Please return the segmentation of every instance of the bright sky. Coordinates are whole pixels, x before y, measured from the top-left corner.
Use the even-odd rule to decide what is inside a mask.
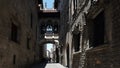
[[[45,6],[45,2],[46,4],[46,8],[48,9],[52,9],[54,5],[52,4],[54,4],[54,0],[43,0],[44,8]]]
[[[49,43],[47,45],[47,50],[51,51],[51,48],[53,48],[53,44]]]

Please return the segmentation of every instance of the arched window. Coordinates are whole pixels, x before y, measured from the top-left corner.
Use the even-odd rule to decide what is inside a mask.
[[[49,24],[46,28],[46,32],[53,32],[53,27],[50,25]]]

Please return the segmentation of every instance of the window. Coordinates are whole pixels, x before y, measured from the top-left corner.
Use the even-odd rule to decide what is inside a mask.
[[[13,64],[16,64],[16,55],[13,55]]]
[[[74,12],[77,8],[77,0],[73,0],[74,8]]]
[[[46,33],[52,33],[53,31],[53,27],[50,25],[49,24],[46,28]]]
[[[79,49],[80,45],[80,33],[78,34],[74,34],[73,37],[73,42],[74,50],[75,52],[79,51],[80,47]]]
[[[97,15],[93,22],[94,26],[93,24],[93,41],[92,46],[94,47],[98,46],[102,44],[104,44],[104,40],[105,32],[105,23],[104,16],[104,12],[101,12],[101,13]]]
[[[54,29],[54,33],[58,33],[58,27],[59,29],[58,25],[54,25],[53,29],[54,27],[53,31]]]
[[[30,38],[27,38],[27,49],[30,49]]]
[[[73,0],[73,20],[75,20],[77,16],[77,0]]]
[[[41,34],[44,34],[46,32],[46,28],[45,24],[41,24],[40,29]]]
[[[33,26],[33,16],[31,12],[31,16],[30,20],[31,18],[31,22],[30,25],[32,29]]]
[[[11,40],[15,42],[18,42],[18,27],[13,23],[12,22],[11,31]]]

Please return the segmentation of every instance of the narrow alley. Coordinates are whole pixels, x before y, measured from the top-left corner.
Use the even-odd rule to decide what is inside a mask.
[[[120,14],[120,0],[0,0],[0,68],[120,68]]]

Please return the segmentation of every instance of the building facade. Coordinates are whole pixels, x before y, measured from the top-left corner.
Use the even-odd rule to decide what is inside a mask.
[[[59,56],[60,63],[64,65],[64,66],[68,66],[66,64],[66,58],[65,60],[66,53],[65,49],[66,45],[65,47],[66,43],[66,35],[68,31],[69,25],[68,23],[69,19],[69,0],[60,0],[59,6],[60,14],[60,30],[59,37],[60,35],[59,40],[59,46],[60,44],[59,52],[60,56],[59,54],[60,58]]]
[[[119,46],[119,32],[115,32],[118,31],[119,31],[119,18],[120,20],[119,13],[120,9],[118,9],[120,6],[120,5],[118,5],[120,2],[120,1],[114,0],[115,1],[109,0],[105,0],[107,1],[101,0],[96,0],[98,1],[94,1],[93,0],[92,5],[87,16],[87,27],[89,28],[88,31],[89,42],[89,46],[92,47],[91,49],[87,50],[86,55],[86,63],[85,67],[88,68],[88,67],[91,68],[102,68],[100,67],[109,68],[119,68],[120,64],[119,66],[119,61],[117,60],[120,60],[118,57],[119,57],[119,48],[118,50]],[[92,59],[92,64],[91,62]],[[115,56],[116,55],[118,56]]]
[[[63,9],[61,9],[61,22],[62,22],[66,25],[61,24],[62,26],[60,27],[69,26],[68,29],[63,30],[63,28],[61,28],[60,38],[60,42],[61,48],[60,46],[61,51],[60,56],[61,54],[61,61],[60,61],[63,65],[68,67],[69,68],[119,68],[119,61],[120,59],[118,58],[119,56],[119,21],[120,17],[119,16],[119,8],[120,6],[118,5],[120,2],[116,0],[112,1],[113,0],[69,0],[69,2],[65,0],[62,2]],[[68,7],[70,8],[65,8]]]
[[[36,2],[33,0],[9,0],[11,1],[5,0],[0,0],[0,10],[1,8],[0,15],[0,68],[23,68],[25,65],[33,63],[36,59],[37,55],[36,54],[36,45],[37,25],[36,27],[37,23],[37,13],[36,4],[35,6]]]
[[[61,9],[61,28],[60,37],[61,53],[61,63],[65,66],[69,67],[70,68],[74,68],[79,67],[80,63],[83,63],[79,60],[81,60],[80,57],[81,54],[80,54],[82,51],[82,46],[79,46],[83,44],[79,41],[82,41],[82,37],[83,33],[82,35],[84,25],[86,25],[85,16],[86,13],[87,15],[88,11],[88,10],[90,6],[90,2],[89,0],[85,1],[87,0],[78,1],[80,0],[69,0],[69,2],[66,0],[67,1],[63,1],[62,6],[63,7],[65,8]]]

